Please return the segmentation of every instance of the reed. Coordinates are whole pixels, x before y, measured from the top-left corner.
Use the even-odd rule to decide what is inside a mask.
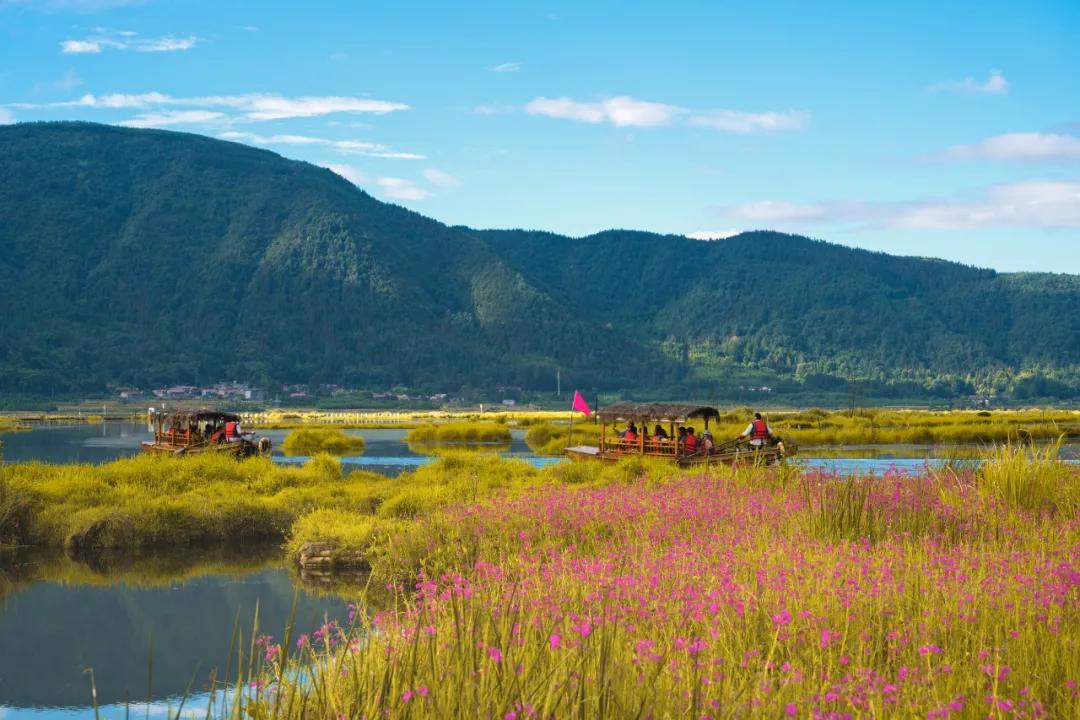
[[[425,424],[410,431],[405,438],[409,444],[481,443],[509,443],[511,439],[511,431],[504,423],[492,422],[454,422],[439,424]]]
[[[323,453],[334,455],[359,455],[363,453],[365,446],[364,438],[357,435],[348,435],[340,428],[301,428],[292,431],[288,434],[282,444],[282,450],[286,455],[295,456],[308,456]]]

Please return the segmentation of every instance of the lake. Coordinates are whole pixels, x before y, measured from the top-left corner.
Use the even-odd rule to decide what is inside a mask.
[[[224,674],[235,622],[249,644],[257,603],[260,633],[280,638],[295,604],[296,633],[317,629],[327,618],[346,622],[346,599],[335,592],[308,588],[284,566],[277,546],[259,546],[242,550],[207,552],[197,559],[160,554],[143,558],[124,555],[95,559],[93,567],[54,555],[22,557],[0,568],[0,719],[92,718],[90,675],[85,670],[93,668],[99,706],[113,706],[105,717],[125,717],[125,698],[136,716],[164,715],[170,703],[174,711],[191,682],[191,698],[185,708],[203,715],[207,702],[206,690],[212,668]]]

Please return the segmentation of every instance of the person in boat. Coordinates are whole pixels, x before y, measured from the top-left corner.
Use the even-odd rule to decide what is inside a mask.
[[[243,435],[239,421],[228,421],[223,428],[223,436],[226,443],[238,442],[243,439]]]
[[[758,448],[766,446],[773,437],[772,430],[767,421],[763,419],[760,412],[755,412],[754,418],[743,432],[735,440],[751,439],[749,443],[751,447]]]
[[[693,454],[697,452],[699,448],[699,439],[695,434],[694,427],[687,427],[686,430],[683,442],[686,454]]]
[[[664,428],[660,424],[656,424],[653,434],[653,437],[659,440],[668,440],[669,438],[668,434]]]
[[[638,435],[636,425],[631,421],[625,430],[622,434],[623,440],[627,442],[636,442],[638,439]]]
[[[708,455],[713,454],[714,448],[714,443],[711,431],[706,430],[702,433],[701,440],[701,447],[703,454]]]

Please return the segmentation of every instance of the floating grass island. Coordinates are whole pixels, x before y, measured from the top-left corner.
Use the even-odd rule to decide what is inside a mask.
[[[505,424],[494,422],[452,422],[440,424],[425,424],[411,430],[406,437],[406,441],[411,444],[423,445],[450,444],[511,443],[511,431]]]
[[[334,455],[357,455],[362,454],[365,448],[365,441],[363,437],[355,435],[348,435],[340,428],[299,428],[291,431],[286,437],[282,445],[282,450],[286,455],[295,456],[310,456],[322,453]]]

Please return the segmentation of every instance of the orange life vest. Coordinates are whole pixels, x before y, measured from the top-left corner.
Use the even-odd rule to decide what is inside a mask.
[[[763,419],[756,419],[752,421],[752,426],[751,439],[758,440],[767,440],[771,435],[767,422]]]
[[[637,434],[631,431],[628,431],[624,434],[623,439],[628,442],[637,442],[638,438]]]
[[[698,439],[696,435],[687,434],[685,438],[684,444],[685,448],[688,452],[693,452],[697,450],[698,443]]]
[[[224,429],[224,434],[226,438],[234,438],[239,436],[239,433],[237,431],[237,422],[227,422]]]

